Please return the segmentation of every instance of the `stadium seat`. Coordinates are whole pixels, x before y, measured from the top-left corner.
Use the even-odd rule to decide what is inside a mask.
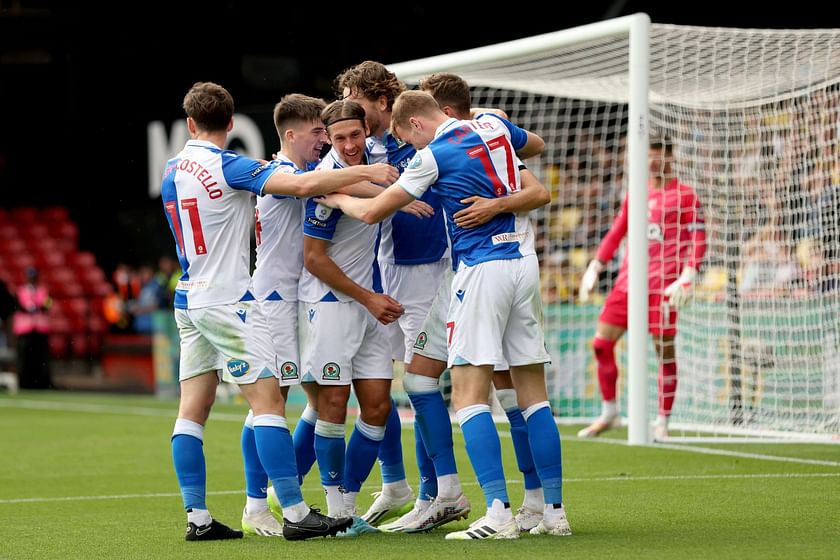
[[[18,230],[14,225],[4,221],[5,222],[0,222],[0,239],[19,239]]]
[[[41,216],[44,223],[51,224],[56,224],[70,222],[70,218],[69,211],[63,207],[49,207],[41,210]]]
[[[23,253],[27,252],[27,245],[23,240],[16,236],[17,237],[0,237],[0,253],[10,254],[17,253]]]
[[[18,232],[20,237],[25,240],[36,240],[50,237],[50,233],[47,227],[40,223],[18,224]]]
[[[70,256],[71,265],[75,268],[77,272],[96,267],[96,260],[93,253],[84,251],[80,251]]]
[[[11,210],[11,214],[10,216],[11,220],[19,225],[24,224],[33,224],[39,222],[39,213],[37,209],[32,207],[19,207]]]

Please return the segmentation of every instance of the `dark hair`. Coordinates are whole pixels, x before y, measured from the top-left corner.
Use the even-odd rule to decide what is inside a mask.
[[[226,130],[234,114],[234,104],[232,96],[223,86],[210,82],[198,82],[193,85],[184,98],[182,106],[187,116],[193,119],[199,129],[209,132],[222,131]]]
[[[322,99],[308,96],[301,94],[295,93],[284,96],[275,106],[273,116],[276,129],[282,143],[284,131],[300,123],[307,123],[321,120],[321,113],[327,103]]]
[[[331,125],[341,121],[350,120],[357,120],[361,121],[362,126],[366,127],[365,111],[362,106],[355,102],[347,100],[337,100],[326,106],[320,114],[321,118],[328,130]]]
[[[356,95],[360,95],[372,101],[376,100],[381,96],[385,96],[387,100],[387,107],[390,111],[395,100],[407,87],[390,71],[381,63],[368,60],[347,69],[336,77],[335,86],[337,97],[343,97],[343,90],[346,88]]]
[[[432,95],[441,107],[448,106],[452,107],[459,115],[469,115],[471,104],[471,95],[469,86],[465,80],[456,74],[444,72],[431,74],[421,79],[419,85],[420,89],[427,92]]]

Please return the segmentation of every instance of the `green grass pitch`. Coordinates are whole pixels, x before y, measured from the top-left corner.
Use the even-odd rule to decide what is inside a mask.
[[[520,540],[491,542],[446,542],[444,533],[467,526],[463,521],[423,535],[369,535],[356,539],[295,542],[246,536],[242,541],[187,543],[182,539],[185,520],[168,446],[178,403],[151,398],[71,393],[24,393],[0,398],[0,559],[80,558],[165,559],[301,558],[306,560],[373,559],[523,558],[584,559],[614,558],[793,559],[840,558],[840,445],[777,444],[625,446],[623,430],[608,434],[611,439],[577,440],[577,426],[563,426],[564,500],[574,535],[566,538],[524,535]],[[204,436],[208,470],[208,504],[214,517],[238,528],[245,498],[239,437],[246,406],[220,403],[213,411]],[[484,511],[483,500],[456,428],[456,453],[461,477],[474,509],[471,521]],[[502,425],[502,446],[512,505],[519,506],[523,490],[506,425]],[[404,426],[404,450],[409,479],[416,490],[413,431]],[[316,472],[311,472],[304,485],[305,500],[318,506],[325,506]],[[359,498],[360,508],[367,508],[380,484],[377,466]],[[297,410],[288,415],[293,423]]]

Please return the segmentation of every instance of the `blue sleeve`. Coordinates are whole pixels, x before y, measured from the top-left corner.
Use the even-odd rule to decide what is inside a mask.
[[[482,113],[479,117],[494,117],[507,127],[511,137],[511,144],[514,150],[517,151],[524,147],[527,142],[528,138],[527,132],[523,129],[503,118],[495,114],[489,113]]]
[[[337,223],[339,219],[343,214],[340,210],[332,209],[317,203],[312,199],[307,199],[303,224],[303,229],[304,235],[328,241],[332,240],[335,233]]]
[[[261,195],[264,184],[275,171],[277,166],[274,162],[264,163],[235,153],[231,151],[223,151],[222,156],[222,171],[226,182],[231,188],[239,190],[248,190],[256,194]]]

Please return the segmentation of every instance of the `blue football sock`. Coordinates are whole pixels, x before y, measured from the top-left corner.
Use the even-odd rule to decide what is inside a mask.
[[[401,439],[401,424],[396,403],[393,399],[391,400],[392,408],[387,420],[384,438],[381,443],[378,455],[380,462],[383,483],[392,483],[401,481],[406,479],[403,457]]]
[[[562,503],[562,467],[561,446],[559,433],[548,402],[543,401],[527,408],[523,414],[527,421],[529,440],[535,466],[542,484],[545,504],[557,504]]]
[[[428,455],[417,420],[415,419],[414,429],[415,435],[415,448],[416,456],[420,478],[420,482],[418,490],[418,496],[420,499],[430,501],[437,497],[438,490],[436,473],[433,461]]]
[[[293,441],[299,479],[301,483],[306,475],[310,470],[316,459],[314,443],[315,435],[315,422],[317,419],[317,412],[312,411],[315,417],[310,421],[306,416],[306,410],[312,410],[307,407],[295,427],[293,435]]]
[[[294,460],[294,452],[291,435],[286,425],[285,418],[277,415],[263,414],[254,417],[254,430],[256,445],[260,460],[275,489],[278,499],[283,507],[287,507],[301,503],[303,499],[298,481],[297,467]]]
[[[345,438],[344,425],[326,422],[319,419],[316,423],[315,430],[315,448],[320,474],[321,483],[325,486],[338,486],[344,481],[345,452]]]
[[[241,437],[241,444],[244,466],[246,489],[246,495],[250,497],[259,498],[265,498],[268,481],[268,476],[260,461],[256,443],[255,433],[252,424],[252,418],[249,412],[249,417],[243,427]]]
[[[206,471],[205,458],[203,452],[203,426],[188,420],[177,418],[171,441],[173,461],[181,492],[185,510],[194,509],[207,510],[206,501]]]
[[[528,427],[521,411],[518,407],[505,410],[510,423],[510,431],[518,467],[524,478],[524,485],[525,489],[533,489],[541,487],[540,479],[535,466],[529,442]]]
[[[454,453],[451,422],[447,408],[440,392],[436,390],[431,392],[415,393],[408,393],[409,398],[416,411],[415,428],[419,428],[428,456],[432,459],[436,476],[441,476],[458,473]]]
[[[372,426],[364,422],[359,418],[347,444],[345,459],[344,489],[350,492],[359,492],[363,483],[368,477],[376,461],[379,448],[385,432],[385,426]]]
[[[483,492],[488,509],[496,498],[505,504],[509,503],[501,457],[501,447],[499,437],[488,405],[472,405],[463,408],[456,413],[465,439],[467,452],[476,475]]]

